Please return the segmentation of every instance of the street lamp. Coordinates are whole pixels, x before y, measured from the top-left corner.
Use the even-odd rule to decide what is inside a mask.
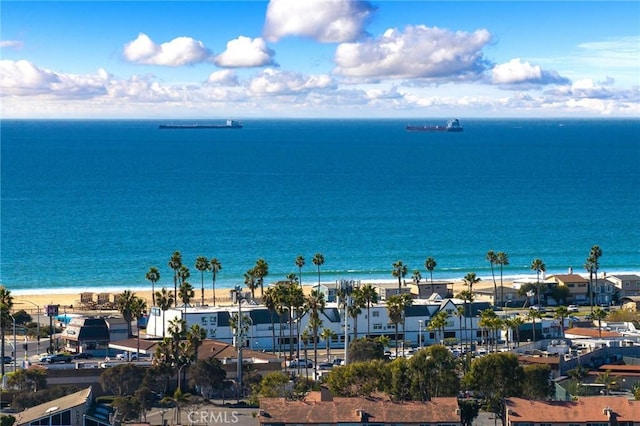
[[[423,320],[419,319],[418,321],[419,327],[419,336],[418,334],[419,340],[419,349],[422,349],[422,334]]]
[[[35,303],[31,301],[27,300],[22,300],[21,303],[23,302],[28,303],[36,307],[37,311],[37,336],[36,340],[37,344],[37,350],[36,354],[39,355],[40,353],[40,306]]]

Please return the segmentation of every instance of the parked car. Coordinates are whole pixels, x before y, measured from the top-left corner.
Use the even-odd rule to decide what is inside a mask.
[[[4,364],[9,364],[13,362],[13,358],[10,356],[4,356]]]
[[[303,367],[312,368],[313,366],[313,361],[312,361],[308,359],[294,359],[290,361],[289,361],[287,365],[287,367],[292,368]]]
[[[334,364],[330,362],[323,362],[318,364],[318,370],[329,370],[333,368],[334,366]]]
[[[69,363],[71,362],[73,358],[71,355],[63,353],[60,353],[56,354],[52,354],[45,356],[40,359],[41,362],[44,362],[52,364],[58,362],[62,362]]]
[[[531,309],[535,310],[541,313],[545,313],[546,311],[546,310],[543,306],[539,305],[535,305],[531,306]]]
[[[137,355],[133,353],[129,354],[125,353],[120,353],[116,355],[116,359],[122,361],[132,361],[137,360]]]
[[[80,353],[76,354],[72,357],[75,359],[90,359],[94,356],[92,354],[85,352]]]
[[[578,312],[579,310],[578,306],[573,304],[568,306],[567,307],[568,312]]]

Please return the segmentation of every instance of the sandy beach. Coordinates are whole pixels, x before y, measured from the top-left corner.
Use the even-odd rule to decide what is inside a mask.
[[[81,302],[81,293],[56,293],[56,292],[33,294],[24,294],[13,292],[15,310],[23,309],[34,316],[39,308],[42,314],[45,305],[60,305],[59,308],[60,313],[80,313],[90,311],[113,311],[113,308],[109,308],[109,304],[105,304],[101,306],[97,306],[98,309],[87,309],[87,306]],[[216,291],[216,304],[222,306],[231,304],[231,300],[229,296],[229,289],[222,288]],[[112,306],[116,296],[122,292],[110,292],[106,291],[102,293],[91,293],[91,299],[97,303],[99,294],[103,298],[108,299]],[[133,290],[137,297],[141,297],[146,300],[148,307],[152,305],[151,287],[150,289],[142,290]],[[481,289],[494,286],[492,280],[484,280],[474,285],[474,289]],[[454,295],[467,288],[461,280],[459,281],[454,281]],[[205,304],[212,305],[212,294],[210,288],[205,288]],[[198,287],[195,291],[195,296],[192,303],[200,306],[200,290]],[[308,293],[313,289],[313,286],[304,286],[305,292]],[[393,285],[398,281],[390,280],[385,282],[386,285]],[[256,290],[256,298],[259,299],[260,291]],[[505,281],[505,286],[511,284]]]

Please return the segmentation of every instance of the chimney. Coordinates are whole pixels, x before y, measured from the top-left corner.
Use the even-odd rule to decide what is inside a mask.
[[[364,409],[356,409],[356,415],[359,422],[366,422],[367,415]]]
[[[612,413],[612,409],[608,406],[606,406],[603,410],[603,414],[605,414],[609,420],[610,418],[611,420]]]

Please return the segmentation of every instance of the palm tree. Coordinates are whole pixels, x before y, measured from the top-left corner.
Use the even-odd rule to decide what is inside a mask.
[[[407,294],[402,295],[394,295],[390,296],[387,300],[387,307],[389,320],[394,324],[395,328],[395,335],[396,359],[398,355],[398,324],[404,320],[405,308],[412,305],[412,301],[411,297]]]
[[[131,323],[132,323],[134,316],[134,310],[139,302],[137,302],[138,297],[135,294],[135,293],[129,290],[124,290],[117,299],[116,306],[117,310],[123,315],[123,318],[127,324],[128,338],[133,336]]]
[[[599,338],[602,338],[602,329],[601,324],[602,320],[606,318],[607,316],[607,312],[602,309],[603,308],[598,307],[596,308],[595,308],[592,315],[592,319],[597,320],[598,324]]]
[[[466,303],[465,301],[465,306],[457,306],[456,309],[456,314],[458,318],[459,324],[459,333],[460,347],[462,350],[463,344],[462,323],[462,319],[465,318],[465,329],[466,329],[466,317],[465,317],[466,311]]]
[[[180,251],[175,251],[171,257],[169,263],[168,261],[168,265],[174,272],[174,296],[173,298],[174,302],[177,301],[178,275],[179,271],[182,265],[182,257]]]
[[[427,258],[424,265],[426,269],[430,274],[430,281],[433,286],[433,271],[437,265],[436,260],[432,257],[427,257]]]
[[[172,295],[164,286],[161,291],[157,291],[155,295],[156,303],[157,301],[157,306],[161,309],[162,313],[162,337],[165,338],[165,312],[173,305],[175,301]]]
[[[314,364],[317,368],[317,346],[319,329],[322,325],[322,321],[320,318],[320,313],[324,312],[325,304],[324,294],[318,290],[312,290],[310,294],[305,299],[304,306],[304,310],[308,312],[310,316],[309,321],[309,326],[311,329],[313,339],[314,355]]]
[[[152,303],[154,307],[155,305],[155,284],[159,281],[160,277],[160,273],[157,267],[153,266],[152,266],[146,274],[146,279],[152,283]]]
[[[529,309],[527,316],[531,321],[532,319],[532,342],[536,343],[535,342],[535,331],[536,319],[541,319],[543,314],[539,311],[534,309]]]
[[[139,320],[144,317],[147,311],[147,305],[145,300],[139,297],[136,297],[132,306],[131,310],[133,318],[136,322],[137,334],[137,344],[136,359],[139,360],[140,358],[140,327]]]
[[[605,395],[609,395],[611,389],[616,387],[618,383],[618,377],[611,374],[611,369],[608,369],[604,372],[599,374],[596,378],[596,383],[603,384],[605,388]]]
[[[594,260],[591,256],[586,259],[584,266],[585,270],[589,273],[589,281],[588,294],[590,309],[590,313],[593,314],[593,287],[594,289],[593,280],[593,276],[595,268],[594,267]]]
[[[480,319],[478,325],[484,330],[486,330],[486,336],[485,343],[487,351],[489,351],[489,330],[492,330],[495,325],[495,320],[497,317],[497,315],[493,309],[489,308],[480,312]]]
[[[296,258],[295,263],[298,268],[299,272],[299,281],[301,287],[302,285],[302,268],[305,264],[305,260],[303,256],[302,255],[298,255]]]
[[[313,258],[312,261],[314,265],[316,265],[318,273],[318,289],[320,286],[320,268],[325,262],[324,256],[320,253],[316,253]]]
[[[419,285],[420,282],[422,278],[420,271],[418,269],[414,269],[412,272],[412,281],[416,286]]]
[[[201,272],[201,306],[204,306],[204,272],[210,270],[210,266],[208,258],[203,256],[198,256],[195,262],[195,268]]]
[[[519,316],[514,317],[505,319],[504,324],[505,327],[513,332],[514,341],[516,342],[518,346],[520,341],[519,336],[520,327],[524,324],[524,320]],[[508,338],[508,332],[507,335]],[[508,346],[508,340],[507,343]]]
[[[546,271],[546,266],[542,260],[537,258],[532,261],[532,263],[530,267],[531,270],[535,270],[537,275],[537,282],[536,287],[538,299],[538,305],[541,305],[540,284],[540,273]]]
[[[590,266],[589,273],[590,271],[590,283],[591,285],[592,274],[595,278],[595,285],[590,290],[590,301],[591,311],[593,314],[593,292],[597,289],[598,285],[598,279],[599,259],[602,255],[602,250],[598,245],[594,245],[591,249],[587,262]]]
[[[569,314],[568,308],[564,306],[560,306],[556,308],[554,316],[555,318],[560,320],[560,323],[562,334],[563,339],[565,335],[564,320]]]
[[[508,265],[509,263],[508,255],[504,252],[501,251],[497,253],[497,262],[500,266],[500,271],[501,293],[501,306],[504,306],[504,297],[503,274],[503,267]]]
[[[212,258],[210,261],[210,269],[212,273],[212,282],[213,300],[213,304],[214,308],[216,304],[216,297],[215,286],[216,278],[218,273],[222,268],[220,261],[216,258]]]
[[[402,280],[406,275],[408,271],[408,266],[403,264],[403,260],[398,260],[397,262],[393,263],[393,265],[392,276],[397,278],[398,280],[398,295],[401,295]]]
[[[493,250],[489,250],[486,255],[485,259],[490,263],[492,276],[494,287],[494,305],[497,305],[497,285],[495,277],[494,265],[498,263],[498,260],[497,255]]]
[[[463,290],[455,297],[462,300],[463,300],[464,306],[464,325],[465,331],[467,328],[467,318],[471,318],[471,312],[470,306],[474,299],[474,296],[472,292],[468,290]],[[466,346],[468,347],[470,346],[469,341],[473,339],[473,322],[471,322],[470,332],[465,332],[467,340]]]
[[[259,258],[256,262],[254,269],[255,276],[257,284],[260,287],[261,297],[264,293],[264,279],[268,274],[269,270],[269,266],[267,262],[263,259]]]
[[[326,342],[326,353],[327,361],[331,360],[330,359],[330,348],[331,342],[333,339],[337,339],[337,335],[332,329],[328,328],[324,328],[320,334],[320,338]]]
[[[185,280],[180,286],[179,291],[179,296],[181,301],[182,301],[185,313],[186,313],[186,308],[195,295],[192,285]]]
[[[305,328],[300,337],[302,344],[303,342],[304,350],[304,355],[305,377],[308,381],[308,360],[307,362],[308,357],[307,353],[308,345],[312,338],[312,336],[308,328]],[[298,363],[298,368],[299,366],[299,361]]]
[[[464,291],[460,294],[464,294],[465,300],[469,302],[469,311],[467,315],[470,319],[470,326],[471,338],[473,341],[473,315],[471,311],[473,307],[472,303],[475,297],[473,291],[473,285],[481,281],[481,279],[473,272],[469,272],[471,273],[467,273],[463,279],[464,283],[466,284],[468,289],[468,293],[464,293]],[[466,317],[465,320],[466,323]]]
[[[378,295],[374,287],[370,284],[364,284],[360,289],[362,299],[366,306],[367,312],[367,337],[371,336],[370,335],[370,309],[373,304],[377,303],[378,299]]]
[[[0,356],[3,360],[0,366],[1,369],[0,376],[4,377],[5,369],[4,361],[5,353],[5,329],[8,325],[8,324],[13,322],[10,312],[13,307],[13,297],[10,290],[6,289],[4,286],[0,286],[0,340],[1,346],[0,350],[1,352]]]
[[[436,332],[436,342],[438,341],[437,334],[439,332],[441,332],[442,339],[444,340],[444,331],[447,324],[448,319],[449,315],[446,311],[440,310],[433,316],[427,326],[427,330]],[[419,331],[422,333],[422,330]]]
[[[252,300],[255,300],[255,290],[257,287],[256,277],[256,273],[255,268],[250,268],[252,269],[247,270],[244,275],[244,284],[248,287],[251,292],[252,298]]]
[[[277,302],[277,287],[273,286],[269,286],[266,290],[262,298],[262,304],[266,307],[270,314],[272,335],[272,351],[275,352],[276,342],[275,334],[275,330],[274,313],[276,312]]]
[[[194,324],[188,329],[186,337],[190,344],[193,350],[193,362],[197,362],[199,349],[203,342],[207,336],[207,330],[203,328],[198,324]]]

